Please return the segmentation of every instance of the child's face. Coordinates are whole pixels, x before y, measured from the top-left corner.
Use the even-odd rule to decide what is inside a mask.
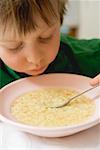
[[[40,26],[37,30],[33,31],[33,33],[29,34],[25,37],[24,38],[14,39],[14,36],[10,36],[10,32],[8,32],[6,39],[0,41],[0,57],[6,65],[7,65],[15,71],[25,73],[31,75],[38,75],[44,72],[48,66],[55,58],[58,52],[60,43],[60,24],[61,23],[57,22],[51,27],[47,26],[43,21],[42,23],[41,21]]]

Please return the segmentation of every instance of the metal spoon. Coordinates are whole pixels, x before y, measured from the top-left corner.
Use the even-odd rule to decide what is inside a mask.
[[[86,93],[100,86],[98,85],[96,85],[96,86],[88,89],[77,95],[67,100],[68,101],[58,106],[53,106],[49,108],[59,108],[63,107],[67,105],[73,100],[74,100],[85,93]]]

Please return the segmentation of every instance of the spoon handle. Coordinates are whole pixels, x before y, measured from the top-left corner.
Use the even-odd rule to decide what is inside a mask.
[[[66,106],[68,104],[74,99],[84,94],[85,93],[86,93],[100,86],[98,85],[96,85],[96,86],[88,89],[77,95],[69,99],[68,101],[61,105],[54,107],[56,108],[60,108]]]

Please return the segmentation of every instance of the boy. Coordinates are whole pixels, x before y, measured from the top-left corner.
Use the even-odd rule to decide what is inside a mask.
[[[85,75],[90,77],[94,77],[100,73],[100,39],[88,40],[77,40],[62,34],[60,38],[60,27],[63,21],[63,17],[65,10],[65,3],[67,3],[67,0],[6,0],[1,0],[0,3],[0,65],[1,63],[0,70],[0,88],[4,87],[4,86],[13,81],[24,77],[31,76],[36,76],[45,73],[61,72],[64,73],[73,73]],[[91,84],[94,85],[99,83],[99,76],[98,76],[91,81]]]

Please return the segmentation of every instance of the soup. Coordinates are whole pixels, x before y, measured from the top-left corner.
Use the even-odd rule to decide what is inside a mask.
[[[57,106],[64,103],[68,99],[80,93],[72,89],[60,88],[42,88],[44,89],[40,89],[32,91],[31,91],[20,96],[14,100],[11,106],[11,113],[14,118],[19,122],[25,124],[35,126],[48,127],[52,127],[65,126],[74,125],[86,122],[87,120],[91,118],[94,113],[95,109],[95,105],[91,99],[85,96],[80,96],[80,97],[75,99],[68,104],[67,106],[60,108],[51,108],[51,106]]]

